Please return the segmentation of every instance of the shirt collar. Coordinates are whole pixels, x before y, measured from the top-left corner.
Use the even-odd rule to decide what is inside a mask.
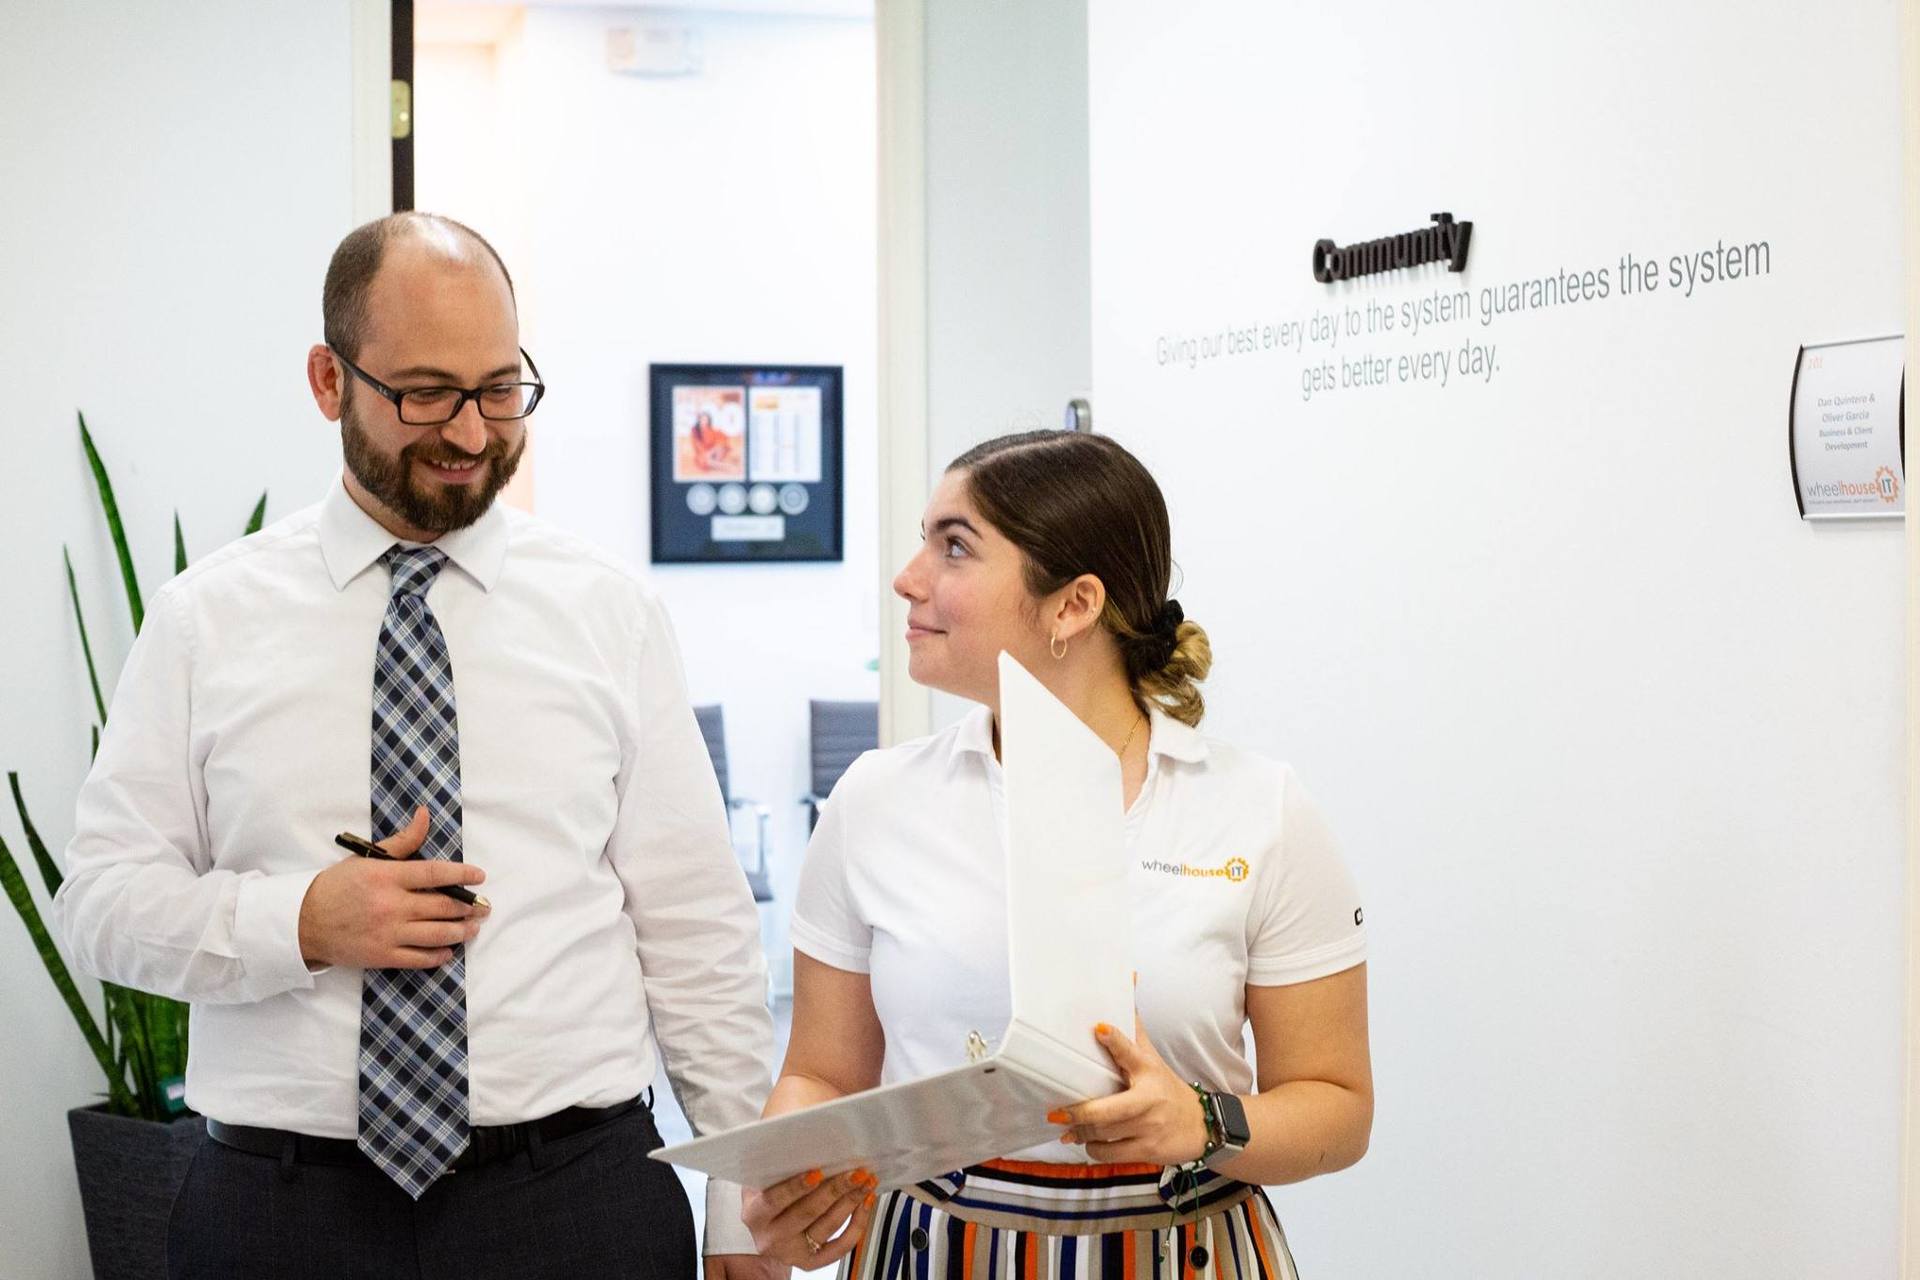
[[[1205,760],[1208,752],[1205,740],[1198,730],[1179,721],[1154,708],[1149,711],[1149,754],[1191,763]],[[956,759],[967,753],[993,755],[992,713],[985,707],[975,707],[956,727],[951,756]]]
[[[1155,707],[1150,710],[1150,726],[1149,753],[1185,762],[1195,763],[1206,760],[1209,751],[1204,738],[1197,728],[1174,719]]]
[[[986,706],[977,706],[957,724],[950,756],[956,760],[965,753],[993,756],[993,732],[991,711]]]
[[[322,504],[319,524],[320,546],[335,589],[342,589],[400,540],[363,510],[346,490],[343,476],[337,476]],[[432,544],[485,590],[491,591],[502,570],[509,534],[507,518],[497,499],[474,524],[445,534]]]

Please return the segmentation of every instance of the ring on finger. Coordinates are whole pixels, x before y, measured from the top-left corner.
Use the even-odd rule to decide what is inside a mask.
[[[823,1248],[822,1244],[814,1239],[809,1232],[803,1230],[801,1234],[803,1240],[808,1247],[811,1253],[816,1254]]]

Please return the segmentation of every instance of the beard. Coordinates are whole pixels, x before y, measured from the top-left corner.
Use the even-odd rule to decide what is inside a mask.
[[[362,486],[388,509],[414,529],[444,534],[471,525],[489,509],[499,492],[513,476],[524,453],[528,436],[524,433],[510,454],[505,443],[489,434],[484,450],[475,456],[448,447],[437,431],[429,431],[391,457],[381,452],[355,412],[351,392],[342,403],[341,425],[345,465]],[[414,462],[462,462],[476,458],[486,473],[469,484],[455,486],[415,480]]]

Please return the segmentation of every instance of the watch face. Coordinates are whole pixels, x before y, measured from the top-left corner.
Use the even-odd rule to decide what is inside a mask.
[[[1235,1147],[1244,1148],[1250,1140],[1250,1130],[1243,1105],[1237,1095],[1223,1092],[1212,1095],[1227,1144]]]

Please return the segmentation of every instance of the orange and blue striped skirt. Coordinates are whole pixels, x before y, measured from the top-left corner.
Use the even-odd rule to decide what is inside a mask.
[[[1263,1190],[1202,1169],[1190,1177],[1154,1164],[1080,1165],[997,1160],[883,1194],[866,1237],[841,1266],[844,1280],[1299,1280],[1283,1230]]]

